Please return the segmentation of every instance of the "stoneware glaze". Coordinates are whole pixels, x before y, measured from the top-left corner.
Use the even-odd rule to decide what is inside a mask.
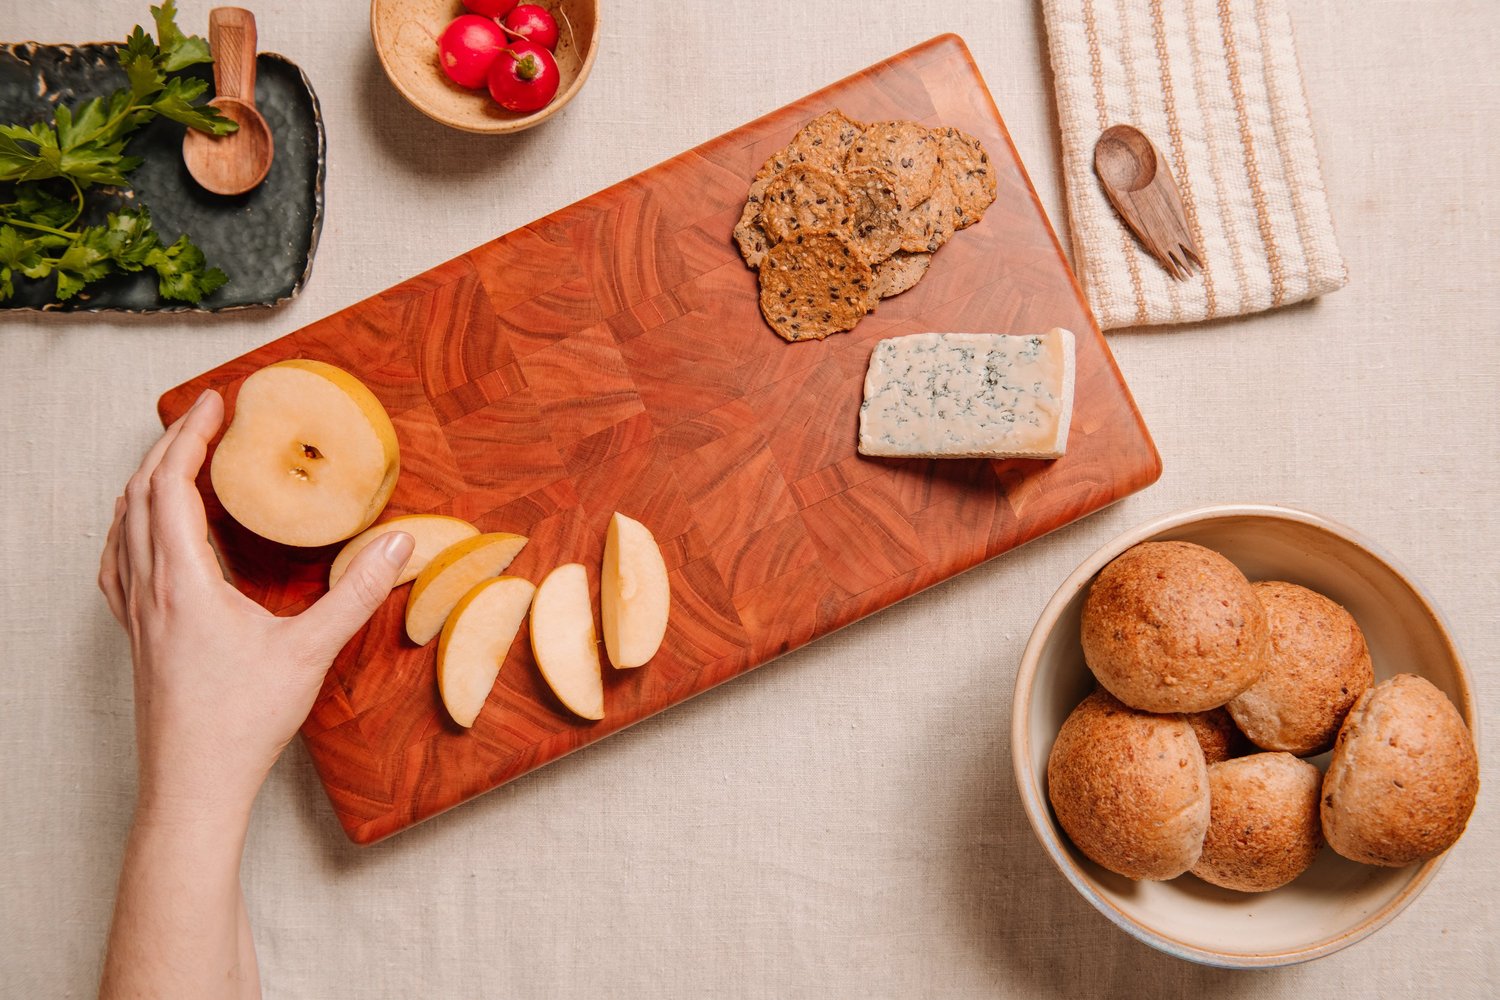
[[[1094,686],[1079,644],[1080,613],[1091,580],[1118,554],[1143,541],[1180,540],[1204,545],[1224,554],[1252,580],[1283,579],[1321,592],[1348,609],[1365,633],[1378,682],[1398,673],[1416,673],[1428,679],[1453,701],[1478,746],[1477,720],[1467,671],[1440,615],[1420,587],[1377,547],[1346,527],[1310,513],[1271,505],[1220,505],[1173,514],[1124,533],[1098,550],[1069,576],[1045,608],[1023,654],[1015,688],[1012,723],[1013,762],[1023,806],[1040,842],[1060,871],[1091,904],[1123,930],[1160,951],[1191,961],[1228,968],[1274,967],[1308,961],[1348,947],[1388,923],[1430,883],[1444,857],[1401,869],[1372,868],[1343,859],[1325,847],[1312,867],[1292,883],[1269,893],[1246,894],[1218,888],[1187,874],[1169,882],[1133,882],[1093,864],[1070,844],[1055,820],[1046,795],[1046,764],[1055,736],[1070,711]],[[1310,759],[1326,770],[1327,754]]]

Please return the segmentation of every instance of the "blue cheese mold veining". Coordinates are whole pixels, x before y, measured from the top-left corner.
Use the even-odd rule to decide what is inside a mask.
[[[1044,333],[1021,335],[949,333],[924,333],[882,340],[874,348],[865,381],[858,450],[864,455],[896,457],[1009,458],[1055,459],[1065,453],[1073,403],[1074,383],[1074,335],[1068,330],[1055,328]]]

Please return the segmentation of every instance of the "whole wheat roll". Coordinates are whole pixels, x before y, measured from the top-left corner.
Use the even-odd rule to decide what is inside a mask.
[[[1478,760],[1472,737],[1460,714],[1444,694],[1422,677],[1402,673],[1367,690],[1350,710],[1340,730],[1322,788],[1321,817],[1326,842],[1341,856],[1366,864],[1399,867],[1425,860],[1446,851],[1462,834],[1475,803],[1479,787]]]
[[[1086,662],[1104,688],[1125,704],[1149,712],[1199,712],[1219,707],[1249,687],[1263,670],[1268,633],[1265,613],[1249,582],[1234,564],[1220,554],[1197,544],[1172,541],[1140,543],[1123,553],[1101,571],[1092,584],[1082,612],[1081,637]]]
[[[1318,811],[1322,774],[1315,765],[1284,752],[1267,752],[1216,763],[1208,768],[1212,812],[1200,857],[1191,873],[1209,883],[1243,892],[1265,892],[1291,882],[1313,863],[1323,843]]]
[[[1210,765],[1245,755],[1253,751],[1253,746],[1239,728],[1226,708],[1221,707],[1201,712],[1183,713],[1183,718],[1191,726],[1204,754],[1205,762]]]
[[[1125,706],[1107,692],[1098,689],[1075,708],[1059,731],[1048,760],[1048,795],[1059,823],[1080,852],[1105,868],[1132,879],[1167,880],[1184,873],[1197,861],[1209,819],[1209,785],[1202,752],[1190,726],[1179,716],[1144,713]]]
[[[1298,585],[1281,581],[1258,581],[1251,586],[1266,612],[1269,634],[1265,669],[1252,685],[1226,705],[1241,731],[1258,747],[1305,756],[1329,750],[1350,707],[1373,682],[1372,662],[1362,631],[1346,609],[1325,596]]]

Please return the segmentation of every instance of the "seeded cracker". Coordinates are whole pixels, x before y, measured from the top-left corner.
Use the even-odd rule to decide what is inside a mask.
[[[853,245],[872,267],[900,248],[905,225],[906,213],[893,176],[881,168],[863,168],[849,171],[843,177],[852,199],[853,216],[851,225]]]
[[[767,321],[778,334],[789,342],[824,338],[830,334],[852,329],[868,310],[872,297],[872,270],[844,237],[833,233],[805,234],[775,245],[767,254],[760,269],[760,307]]]
[[[984,212],[997,198],[997,184],[995,172],[983,145],[974,137],[952,126],[934,130],[938,137],[943,171],[954,194],[956,228],[963,229],[979,221]]]
[[[937,138],[932,131],[914,122],[906,121],[887,121],[870,125],[853,144],[846,157],[844,165],[847,172],[866,167],[880,167],[893,174],[902,205],[914,206],[927,199],[931,193],[939,173],[939,148]]]
[[[932,254],[927,252],[912,253],[903,250],[897,252],[874,268],[872,289],[875,296],[882,299],[892,297],[910,289],[925,275],[932,259]]]
[[[752,269],[758,269],[772,242],[761,225],[761,209],[767,182],[757,181],[751,185],[744,211],[734,230],[733,235],[742,256]]]
[[[902,233],[901,246],[903,250],[915,252],[933,252],[940,248],[953,234],[957,226],[956,197],[946,175],[941,175],[930,197],[906,215]]]
[[[790,166],[770,179],[766,186],[761,205],[761,226],[772,242],[779,242],[803,232],[836,230],[848,227],[851,221],[851,200],[844,182],[835,174],[803,163]]]
[[[996,197],[996,176],[986,151],[976,138],[949,126],[930,130],[910,121],[888,121],[866,126],[832,109],[806,123],[787,146],[769,157],[756,175],[733,236],[749,267],[760,270],[761,309],[777,333],[787,340],[819,339],[853,327],[879,300],[909,290],[927,273],[933,254],[958,230],[975,223]]]
[[[784,149],[780,150],[766,161],[755,176],[755,181],[764,180],[796,163],[838,172],[848,151],[865,127],[862,123],[852,120],[837,110],[830,110],[809,121]]]

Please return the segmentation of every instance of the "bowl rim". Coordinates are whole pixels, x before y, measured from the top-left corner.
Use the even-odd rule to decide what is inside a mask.
[[[1140,941],[1167,954],[1200,964],[1231,969],[1271,968],[1302,963],[1331,954],[1362,940],[1391,921],[1422,892],[1439,870],[1448,852],[1425,861],[1395,897],[1352,927],[1306,946],[1261,953],[1239,953],[1218,951],[1191,944],[1145,926],[1100,894],[1060,839],[1039,776],[1031,773],[1030,700],[1036,683],[1042,650],[1062,611],[1106,564],[1129,547],[1184,525],[1247,516],[1300,523],[1335,536],[1362,549],[1386,566],[1411,592],[1434,623],[1457,668],[1456,677],[1461,703],[1456,706],[1465,720],[1478,753],[1481,740],[1470,675],[1448,625],[1423,587],[1383,548],[1347,526],[1317,514],[1279,504],[1210,504],[1167,514],[1119,534],[1088,556],[1064,581],[1041,612],[1025,647],[1017,674],[1012,703],[1011,736],[1012,765],[1022,804],[1035,836],[1055,866],[1089,903],[1118,927]]]
[[[526,130],[547,120],[568,104],[587,80],[599,51],[599,34],[603,15],[602,4],[594,0],[594,30],[576,76],[567,88],[556,95],[548,105],[528,115],[515,118],[475,124],[445,117],[426,105],[402,83],[392,66],[387,53],[387,45],[381,33],[376,12],[386,0],[371,0],[369,17],[372,44],[387,79],[409,104],[435,122],[467,133],[489,135],[510,134]]]

